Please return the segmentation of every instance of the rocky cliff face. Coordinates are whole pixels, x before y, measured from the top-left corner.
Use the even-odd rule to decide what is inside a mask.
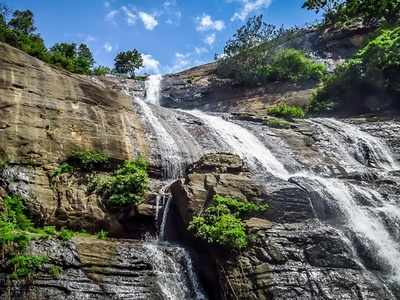
[[[307,104],[315,86],[314,82],[293,84],[287,83],[272,83],[266,86],[255,88],[246,88],[229,79],[218,78],[215,74],[216,64],[211,63],[176,74],[165,76],[162,91],[162,104],[168,107],[190,109],[200,109],[205,111],[228,112],[258,112],[273,104],[282,100],[286,102],[303,106]],[[352,56],[364,43],[374,31],[375,27],[368,27],[355,23],[346,28],[328,28],[304,29],[292,35],[290,39],[281,45],[281,47],[300,49],[315,56],[327,65],[328,69],[332,69],[344,59]]]
[[[400,175],[396,168],[400,159],[399,120],[378,118],[330,119],[295,120],[285,129],[270,128],[255,112],[281,97],[293,95],[293,101],[300,101],[310,90],[294,86],[267,87],[263,90],[243,90],[229,82],[208,80],[214,76],[211,65],[166,78],[162,92],[166,104],[170,95],[175,107],[205,108],[216,111],[250,111],[245,114],[208,114],[170,109],[146,103],[143,82],[110,78],[95,78],[73,75],[50,67],[9,46],[0,44],[0,152],[2,163],[0,174],[0,200],[8,193],[17,193],[23,197],[36,223],[93,231],[105,227],[114,237],[130,238],[100,240],[93,237],[77,237],[68,242],[53,240],[38,240],[30,244],[29,253],[46,255],[49,259],[43,271],[26,281],[10,281],[6,273],[0,275],[0,299],[168,299],[168,295],[180,299],[363,299],[395,299],[399,297],[399,286],[392,274],[400,271],[398,263]],[[88,190],[85,172],[66,174],[53,181],[51,175],[55,168],[77,148],[92,149],[108,153],[116,163],[140,153],[150,159],[152,184],[145,203],[116,212],[107,210],[100,198]],[[206,208],[216,194],[269,204],[271,210],[245,221],[248,233],[252,237],[249,248],[236,254],[194,238],[186,229],[192,217]],[[144,236],[155,233],[155,223],[160,223],[166,236],[190,249],[145,241]],[[51,265],[60,266],[62,271],[58,279],[48,275]],[[165,212],[163,222],[156,210]],[[201,282],[196,281],[196,270]]]

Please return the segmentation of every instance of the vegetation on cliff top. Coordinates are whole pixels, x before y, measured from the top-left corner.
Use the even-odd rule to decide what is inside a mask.
[[[322,64],[315,61],[308,55],[300,50],[292,49],[286,49],[279,46],[293,34],[297,30],[279,28],[273,25],[264,23],[262,15],[248,19],[246,24],[239,28],[232,38],[226,43],[223,56],[218,59],[217,70],[218,75],[222,77],[232,78],[245,85],[260,85],[275,81],[294,82],[313,80],[316,81],[320,80],[326,72],[326,67]]]
[[[369,111],[371,107],[375,110],[386,109],[385,105],[390,105],[400,109],[400,103],[398,100],[400,96],[400,27],[395,27],[394,29],[381,31],[379,35],[373,39],[352,58],[337,68],[334,73],[326,77],[322,85],[318,90],[313,99],[310,106],[310,111],[317,112],[331,110],[337,110],[353,108],[359,111]]]
[[[213,203],[203,212],[199,216],[195,216],[190,223],[188,229],[193,232],[195,236],[204,240],[211,244],[213,244],[233,249],[240,250],[246,248],[248,244],[248,237],[246,231],[245,225],[242,220],[252,214],[261,213],[267,209],[268,205],[261,205],[237,199],[216,195],[213,199]]]
[[[50,64],[57,66],[74,73],[85,74],[103,75],[112,73],[121,74],[127,74],[134,78],[134,71],[143,65],[143,59],[141,54],[135,49],[128,51],[118,53],[115,59],[115,70],[102,66],[93,67],[96,64],[91,51],[86,44],[66,43],[65,42],[57,43],[49,49],[45,46],[45,42],[37,31],[35,24],[33,13],[29,10],[16,10],[12,12],[4,5],[0,3],[0,41],[22,50],[30,55]]]

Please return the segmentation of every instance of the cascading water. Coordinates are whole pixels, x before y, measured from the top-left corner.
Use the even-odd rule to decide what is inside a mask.
[[[146,102],[149,103],[156,105],[160,105],[160,93],[162,80],[162,76],[160,75],[150,75],[146,81],[145,83],[146,91]]]
[[[226,121],[220,117],[208,115],[200,111],[190,111],[189,113],[205,122],[215,133],[221,140],[227,144],[235,154],[237,154],[248,162],[252,168],[256,170],[258,165],[260,165],[268,172],[279,178],[285,179],[289,179],[289,173],[285,168],[272,154],[251,132],[244,128],[231,122]]]
[[[248,130],[236,124],[225,120],[218,116],[211,116],[199,111],[190,111],[189,113],[205,122],[210,129],[217,135],[237,154],[247,161],[255,172],[259,164],[266,170],[275,176],[283,179],[287,179],[292,176],[298,176],[303,177],[314,183],[309,188],[321,194],[321,198],[328,202],[333,200],[346,222],[346,226],[364,246],[374,250],[378,260],[382,265],[382,272],[394,282],[400,285],[400,251],[398,243],[391,235],[378,216],[378,212],[373,213],[370,208],[363,207],[355,199],[358,195],[373,201],[372,197],[378,196],[372,192],[352,184],[348,184],[338,179],[319,177],[307,171],[291,175],[269,150]],[[338,150],[337,156],[344,155],[348,158],[347,163],[354,168],[373,160],[379,168],[385,171],[394,169],[396,165],[387,148],[381,141],[348,125],[332,119],[319,119],[318,122],[332,124],[337,128],[342,128],[342,138],[358,143],[353,146],[360,151],[360,147],[367,147],[369,155],[369,160],[363,159],[352,159],[357,152],[352,148],[339,147],[331,150]],[[340,146],[335,136],[334,140],[329,134],[328,139]],[[387,206],[381,204],[381,209]]]
[[[309,122],[318,126],[324,136],[328,138],[329,143],[326,147],[331,148],[330,154],[335,155],[337,161],[341,162],[354,169],[361,167],[368,167],[370,166],[382,169],[388,171],[394,170],[399,168],[398,164],[394,160],[387,146],[380,140],[360,130],[356,127],[346,123],[330,118],[317,118],[309,120]]]

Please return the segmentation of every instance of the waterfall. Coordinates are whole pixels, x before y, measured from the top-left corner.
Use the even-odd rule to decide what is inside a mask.
[[[146,93],[146,102],[149,103],[156,105],[160,105],[160,94],[161,88],[162,76],[160,75],[150,75],[146,81],[145,83]]]
[[[188,299],[205,300],[206,298],[200,286],[192,264],[191,259],[188,253],[184,248],[167,244],[165,245],[153,242],[145,242],[144,247],[158,277],[157,284],[161,291],[164,299],[171,300],[184,300]]]
[[[389,171],[398,169],[399,167],[392,156],[389,149],[382,141],[375,137],[374,137],[352,125],[330,118],[317,118],[309,120],[312,124],[316,124],[324,136],[329,138],[327,148],[331,150],[330,154],[334,155],[337,161],[341,163],[345,163],[353,169],[356,169],[360,167],[374,167]]]
[[[282,179],[289,179],[289,173],[285,168],[263,144],[248,130],[236,124],[225,120],[218,116],[214,116],[208,115],[200,111],[194,111],[187,111],[187,112],[204,121],[217,136],[230,147],[233,152],[249,163],[253,170],[257,170],[259,165],[275,176]]]
[[[305,171],[291,175],[266,146],[249,131],[241,126],[225,120],[218,116],[211,116],[199,111],[190,111],[189,113],[203,121],[214,133],[230,147],[233,152],[239,155],[248,162],[253,171],[259,171],[259,163],[267,171],[280,179],[288,179],[293,176],[301,176],[314,183],[307,188],[319,193],[324,201],[334,201],[341,215],[345,220],[346,226],[364,246],[375,252],[377,261],[382,265],[382,271],[396,283],[400,283],[400,251],[398,243],[391,235],[380,218],[369,207],[364,207],[356,201],[356,197],[361,196],[372,202],[376,202],[379,193],[367,190],[363,188],[338,179],[321,177]],[[385,171],[394,169],[396,165],[386,145],[378,139],[351,126],[332,119],[317,119],[312,122],[328,124],[341,132],[341,138],[349,140],[354,144],[349,147],[333,147],[337,155],[348,158],[349,165],[356,166],[369,163],[365,160],[352,160],[353,155],[363,147],[367,147],[369,153],[369,160],[373,160],[377,167]],[[328,139],[338,146],[340,146],[339,138],[329,134]],[[377,206],[371,208],[379,210]],[[323,134],[329,132],[325,130]]]

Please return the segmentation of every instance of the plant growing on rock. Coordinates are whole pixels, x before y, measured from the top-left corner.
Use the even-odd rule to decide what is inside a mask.
[[[92,171],[100,168],[104,168],[110,161],[110,157],[106,154],[98,151],[86,150],[77,150],[72,154],[68,160],[72,163],[71,164],[76,166],[84,170],[88,171]]]
[[[374,98],[376,103],[380,105],[380,109],[385,108],[386,102],[396,108],[400,108],[400,104],[397,100],[400,95],[400,82],[399,78],[400,58],[400,28],[399,26],[391,30],[384,30],[357,53],[354,57],[338,67],[332,75],[326,77],[322,85],[316,93],[311,102],[309,110],[312,112],[319,112],[323,110],[339,110],[344,109],[359,112],[369,112],[371,100]]]
[[[195,216],[190,223],[188,229],[194,233],[196,237],[198,237],[208,242],[208,243],[223,246],[232,249],[241,250],[248,246],[248,239],[244,224],[242,220],[245,217],[251,214],[260,213],[266,210],[269,206],[265,205],[258,205],[254,203],[248,202],[241,200],[217,195],[214,196],[212,205],[207,208],[200,216]]]
[[[106,205],[110,208],[121,207],[133,204],[137,204],[142,201],[145,193],[148,189],[149,179],[147,171],[148,167],[148,163],[143,158],[139,158],[131,161],[125,161],[121,167],[112,175],[108,175],[96,176],[92,181],[90,189],[95,191],[103,196],[106,201]]]
[[[11,279],[16,279],[29,278],[34,274],[42,270],[43,266],[48,260],[48,258],[44,256],[32,255],[16,255],[10,260],[10,264],[13,271],[11,275]]]
[[[297,106],[291,105],[289,105],[285,103],[281,103],[279,104],[268,108],[267,111],[268,114],[276,117],[288,119],[297,118],[302,118],[306,115],[305,114],[302,108]]]

